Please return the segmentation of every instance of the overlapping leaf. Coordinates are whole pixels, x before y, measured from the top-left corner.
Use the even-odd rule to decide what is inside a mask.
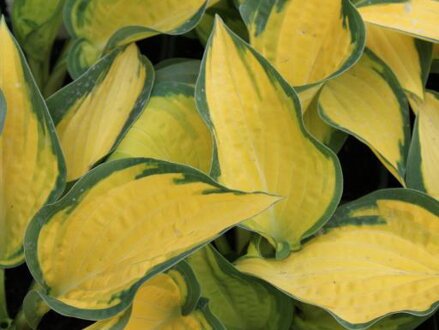
[[[417,109],[417,115],[414,132],[409,155],[407,175],[407,182],[408,186],[426,192],[437,199],[439,199],[439,173],[438,169],[439,159],[439,93],[427,90],[424,101]]]
[[[161,62],[155,66],[156,72],[156,83],[167,82],[180,82],[185,83],[191,85],[195,85],[198,75],[200,67],[201,62],[200,60],[180,58],[171,59],[165,60]]]
[[[64,0],[17,0],[13,2],[12,17],[12,21],[15,35],[26,53],[30,66],[39,86],[42,87],[48,78],[51,52],[53,43],[57,35],[62,23],[62,9],[64,4]]]
[[[201,285],[201,295],[209,300],[209,307],[212,312],[224,325],[226,329],[233,330],[271,329],[275,330],[288,329],[292,318],[292,304],[286,296],[263,282],[254,278],[243,274],[238,271],[213,248],[208,246],[189,256],[188,261]]]
[[[403,312],[421,316],[429,314],[437,308],[439,292],[439,202],[424,194],[408,189],[392,189],[379,191],[343,206],[338,210],[324,233],[306,242],[302,250],[292,254],[286,259],[280,261],[251,257],[242,259],[238,264],[239,270],[262,278],[301,301],[319,306],[331,312],[343,326],[353,329],[366,328],[386,315]]]
[[[358,13],[348,0],[337,0],[333,1],[319,0],[263,0],[257,1],[247,0],[239,7],[250,33],[250,43],[257,50],[276,68],[292,86],[307,86],[299,90],[304,112],[316,93],[320,84],[326,80],[336,76],[348,69],[358,60],[364,47],[365,37],[364,25]],[[311,89],[312,85],[317,85]]]
[[[419,100],[423,100],[424,87],[428,74],[432,48],[430,43],[417,39],[407,35],[371,24],[367,24],[367,46],[376,55],[388,65],[409,97],[414,96]]]
[[[202,43],[205,44],[209,38],[212,28],[214,24],[215,15],[219,15],[231,29],[243,39],[248,40],[248,34],[247,29],[244,23],[238,10],[231,0],[220,0],[213,6],[207,9],[205,14],[195,29],[195,31],[199,38]]]
[[[43,289],[42,296],[51,308],[62,314],[89,319],[101,319],[113,316],[128,307],[138,287],[147,279],[165,270],[228,228],[264,210],[279,199],[263,193],[245,193],[227,189],[195,169],[152,159],[132,158],[106,163],[86,174],[61,200],[44,208],[38,213],[29,226],[26,237],[26,259],[33,276]]]
[[[2,177],[0,184],[0,267],[11,267],[24,261],[23,249],[22,244],[26,226],[37,211],[46,203],[54,201],[64,189],[65,177],[65,165],[47,108],[37,88],[22,54],[2,18],[0,25],[0,89],[3,94],[2,111],[3,129],[0,139],[0,170]]]
[[[193,87],[182,83],[174,82],[163,82],[155,86],[149,102],[145,110],[129,130],[113,154],[110,159],[117,159],[131,157],[151,157],[190,165],[205,172],[209,172],[212,156],[212,140],[210,132],[197,111],[195,104]]]
[[[332,315],[324,309],[296,301],[295,306],[296,312],[295,312],[292,324],[292,329],[299,330],[342,330],[346,329],[344,326],[340,325]],[[421,317],[405,314],[394,314],[379,320],[379,321],[366,329],[371,330],[400,330],[404,329],[408,330],[415,329],[429,317]]]
[[[207,4],[207,0],[164,0],[160,1],[152,0],[141,1],[133,0],[115,0],[111,1],[89,0],[67,0],[65,8],[65,24],[75,42],[69,55],[68,66],[70,72],[74,77],[78,76],[97,61],[104,51],[125,44],[161,33],[174,34],[182,34],[192,29],[202,17]]]
[[[1,135],[3,130],[5,118],[6,116],[6,101],[3,94],[0,89],[0,137]],[[2,176],[0,176],[0,177],[4,177]],[[1,144],[1,139],[0,142]],[[1,166],[0,168],[2,168]]]
[[[403,184],[406,170],[406,158],[408,153],[410,129],[408,106],[404,93],[392,71],[377,57],[367,48],[360,61],[349,71],[327,83],[320,94],[320,113],[327,122],[333,126],[354,135],[367,144],[391,173]]]
[[[316,95],[316,96],[309,106],[307,110],[303,115],[303,119],[305,126],[310,133],[318,140],[322,143],[329,147],[335,152],[339,152],[345,142],[348,135],[344,132],[337,129],[329,125],[320,117],[319,112],[319,99],[320,93]]]
[[[183,261],[173,268],[165,273],[159,274],[147,281],[140,287],[134,299],[132,307],[126,311],[115,317],[107,320],[100,321],[86,328],[88,330],[107,330],[126,329],[124,330],[153,329],[224,329],[222,325],[211,313],[205,301],[200,301],[200,288],[196,278],[188,265]]]
[[[439,29],[436,27],[439,20],[439,2],[435,0],[364,0],[357,3],[356,5],[364,21],[384,27],[402,32],[428,41],[439,42]]]
[[[72,181],[77,179],[85,173],[112,150],[117,145],[127,129],[142,110],[151,92],[153,80],[153,71],[152,66],[148,60],[139,54],[135,45],[131,45],[122,50],[116,50],[104,58],[85,74],[50,97],[48,103],[63,149],[67,165],[67,180]]]
[[[221,21],[217,20],[210,40],[207,46],[196,90],[197,107],[214,133],[216,153],[211,174],[228,186],[248,191],[257,190],[270,192],[285,196],[284,200],[275,207],[257,217],[245,222],[243,226],[264,236],[275,246],[279,257],[299,248],[301,239],[310,235],[320,228],[332,213],[340,198],[341,186],[341,175],[338,161],[333,153],[315,140],[305,131],[301,117],[300,105],[295,93],[266,60],[224,26]]]

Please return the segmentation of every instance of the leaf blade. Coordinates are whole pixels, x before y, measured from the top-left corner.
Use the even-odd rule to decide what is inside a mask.
[[[45,103],[35,84],[24,58],[15,40],[10,33],[2,17],[0,25],[0,89],[5,97],[3,107],[6,111],[3,130],[0,140],[0,167],[3,174],[0,190],[0,220],[1,224],[0,237],[0,267],[13,267],[23,262],[24,257],[22,244],[26,227],[33,216],[44,204],[54,201],[63,191],[65,182],[65,165],[61,150]]]
[[[67,165],[67,181],[74,181],[91,169],[95,164],[112,151],[133,121],[142,111],[151,93],[154,76],[152,65],[146,58],[140,55],[135,45],[130,45],[124,49],[114,51],[81,77],[54,94],[48,100],[48,106],[54,119],[66,159]]]
[[[298,300],[321,307],[332,313],[343,326],[352,329],[365,329],[385,316],[397,313],[406,313],[422,316],[432,313],[438,305],[436,292],[439,279],[437,275],[437,255],[439,251],[436,238],[439,234],[439,210],[437,201],[424,194],[408,189],[389,189],[375,192],[343,206],[337,211],[326,232],[308,241],[302,250],[281,261],[277,261],[259,258],[243,258],[236,267],[241,271],[260,277],[288,293]],[[380,299],[378,304],[376,299],[378,294]]]
[[[287,198],[261,217],[242,224],[245,228],[259,233],[269,239],[279,252],[287,253],[291,250],[299,247],[301,239],[310,235],[320,228],[332,213],[340,197],[342,180],[338,160],[332,152],[312,138],[303,126],[299,102],[293,90],[271,66],[265,59],[231,32],[218,19],[206,50],[196,88],[196,100],[198,109],[214,134],[216,148],[211,173],[224,184],[246,190],[272,191]],[[304,198],[311,191],[321,200]]]
[[[143,282],[157,273],[167,269],[226,229],[276,202],[278,198],[260,193],[248,194],[230,190],[217,184],[211,179],[193,168],[151,159],[131,158],[102,164],[84,176],[63,199],[42,209],[29,226],[26,237],[26,259],[34,277],[44,289],[43,297],[52,308],[65,315],[97,320],[113,316],[129,305],[137,289]]]

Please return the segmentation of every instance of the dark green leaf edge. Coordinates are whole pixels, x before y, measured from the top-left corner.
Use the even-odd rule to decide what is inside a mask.
[[[88,94],[105,79],[108,72],[113,62],[116,58],[122,52],[124,48],[117,48],[99,61],[76,80],[61,89],[47,99],[47,104],[53,120],[56,126],[62,120],[76,102]],[[142,89],[139,93],[135,103],[126,121],[107,154],[97,161],[95,165],[100,163],[102,159],[113,152],[119,144],[131,126],[140,115],[144,109],[148,102],[153,88],[155,77],[154,69],[150,61],[144,56],[139,53],[139,59],[146,70],[146,75]]]
[[[259,61],[271,80],[279,83],[283,91],[295,104],[294,115],[303,134],[306,137],[313,143],[320,152],[333,161],[335,168],[336,183],[333,200],[328,206],[325,212],[321,217],[302,237],[303,240],[311,236],[316,232],[328,221],[335,211],[341,198],[343,186],[343,179],[340,162],[334,152],[311,135],[305,128],[302,116],[300,102],[298,97],[295,91],[271,65],[267,60],[226,26],[217,14],[215,23],[205,49],[195,89],[195,98],[197,108],[201,116],[211,131],[213,138],[215,135],[215,128],[210,118],[208,105],[205,93],[205,82],[206,58],[209,51],[212,46],[212,40],[216,32],[216,28],[217,24],[222,24],[233,40],[238,48],[248,50]],[[213,148],[212,164],[210,172],[210,176],[216,179],[220,176],[221,172],[217,151],[216,142],[214,138]],[[301,246],[292,248],[288,242],[278,242],[278,253],[283,256],[293,250],[297,250]],[[258,232],[241,224],[240,227],[257,233],[263,236],[263,233]]]
[[[323,229],[323,233],[339,227],[354,225],[356,220],[359,226],[365,224],[364,217],[350,217],[350,213],[355,209],[376,204],[378,200],[391,200],[402,201],[414,204],[427,209],[435,215],[439,217],[439,201],[421,192],[412,189],[404,188],[392,188],[375,191],[354,201],[342,205],[335,213],[333,217]],[[362,330],[370,327],[379,321],[389,316],[399,314],[407,314],[421,317],[430,315],[438,309],[439,305],[439,299],[427,310],[422,312],[418,312],[407,310],[398,311],[387,313],[366,323],[356,324],[349,323],[339,317],[331,311],[321,306],[316,306],[326,311],[341,325],[347,329],[354,330]],[[380,219],[368,217],[366,223],[378,225],[385,225],[385,219]],[[302,300],[290,293],[278,288],[278,289],[299,302],[310,303]],[[254,258],[260,258],[263,256],[254,255],[250,256],[242,256],[239,260]],[[307,241],[313,240],[311,236]]]
[[[0,90],[0,136],[1,136],[4,125],[5,117],[6,117],[7,105],[6,100],[1,89]]]
[[[172,59],[170,60],[166,60],[161,62],[155,66],[156,72],[156,83],[170,81],[187,83],[188,84],[195,85],[198,75],[200,68],[201,61],[197,60],[189,59]]]
[[[416,189],[428,193],[425,185],[421,167],[422,161],[421,149],[422,147],[419,135],[419,116],[417,116],[415,120],[414,126],[414,130],[411,142],[408,156],[407,167],[406,179],[407,185],[410,188]],[[432,93],[439,102],[439,93],[435,91],[428,90],[428,92]]]
[[[193,29],[199,22],[204,14],[209,0],[205,0],[204,4],[199,9],[192,17],[181,26],[169,31],[161,31],[148,27],[135,25],[122,27],[114,33],[109,39],[102,54],[109,52],[112,49],[118,46],[125,40],[129,38],[132,42],[134,41],[143,39],[145,34],[153,33],[156,34],[181,35]],[[67,0],[64,9],[64,21],[67,30],[74,40],[73,44],[68,57],[67,64],[68,70],[73,78],[79,77],[87,68],[85,67],[79,62],[80,56],[70,56],[70,54],[81,53],[81,45],[83,42],[87,42],[92,45],[90,41],[80,37],[76,34],[75,29],[72,23],[71,15],[73,12],[73,8],[77,0]],[[80,1],[88,1],[86,0],[79,0]]]
[[[409,2],[411,0],[361,0],[363,1],[358,1],[355,6],[358,8],[369,6],[388,4],[392,4],[403,3]],[[387,26],[383,26],[385,28],[393,30],[401,33],[410,35],[416,38],[420,38],[427,41],[434,43],[439,43],[439,40],[437,39],[425,37],[421,35],[414,33],[409,32],[404,30],[405,29],[399,29]],[[376,25],[381,26],[380,24],[376,24]],[[433,0],[436,1],[438,0]]]
[[[37,117],[40,124],[39,127],[43,134],[48,134],[52,143],[51,147],[54,155],[57,159],[58,163],[58,176],[54,187],[45,202],[44,205],[50,204],[58,199],[63,193],[66,182],[66,165],[59,141],[56,132],[53,122],[43,97],[37,86],[36,82],[32,75],[29,65],[28,65],[24,54],[15,38],[8,28],[8,32],[19,54],[23,71],[24,77],[32,106],[32,110]],[[4,265],[0,264],[0,268],[14,268],[24,263],[24,255],[23,256],[23,260],[14,264],[10,264]],[[14,256],[24,254],[24,248],[23,247],[15,253]],[[6,25],[4,17],[0,14],[1,18],[0,19],[1,23]],[[6,99],[4,105],[6,108]]]
[[[315,86],[320,85],[340,75],[356,64],[361,57],[366,43],[366,28],[361,16],[353,4],[348,0],[342,0],[342,8],[341,15],[343,18],[343,24],[347,24],[351,32],[352,42],[355,46],[351,54],[344,62],[340,68],[325,78],[309,84],[298,86],[294,86],[297,92],[301,92]],[[272,10],[276,10],[277,12],[281,12],[287,0],[262,0],[256,1],[250,0],[246,0],[240,5],[239,9],[242,17],[249,30],[252,24],[257,24],[256,35],[262,33],[265,27],[267,21]]]
[[[216,266],[225,274],[230,277],[235,278],[241,281],[245,281],[249,283],[253,283],[261,286],[274,297],[280,318],[281,321],[276,325],[278,330],[287,330],[292,322],[293,314],[292,312],[293,308],[292,300],[268,283],[256,277],[240,272],[215,249],[211,245],[207,245],[202,249],[207,251],[205,252],[201,250],[197,253],[206,253],[205,259],[208,259],[209,255],[212,255],[215,260],[215,265],[212,265],[212,261],[206,260],[210,269]],[[188,262],[191,266],[191,257],[189,257]],[[210,298],[203,296],[203,292],[200,294],[207,299]],[[237,292],[237,296],[241,293]]]
[[[167,173],[182,173],[185,179],[178,183],[183,184],[191,181],[199,181],[212,185],[213,190],[205,193],[221,193],[228,192],[236,194],[244,194],[244,192],[229,189],[217,183],[211,178],[194,168],[151,158],[128,158],[105,163],[98,166],[79,179],[69,192],[55,203],[45,206],[37,213],[28,226],[25,238],[25,251],[26,261],[33,278],[42,288],[40,294],[42,298],[50,307],[61,315],[93,320],[100,320],[114,316],[130,306],[137,290],[143,283],[155,275],[167,270],[192,253],[201,248],[217,237],[221,235],[230,228],[226,229],[211,239],[197,246],[154,267],[145,273],[145,276],[124,291],[120,293],[121,302],[114,306],[103,309],[84,309],[71,306],[64,303],[50,295],[50,288],[45,281],[38,260],[38,241],[39,233],[46,223],[50,222],[52,216],[60,210],[71,207],[80,202],[82,197],[87,193],[90,188],[113,173],[141,164],[157,167],[139,174],[136,178]],[[254,193],[269,195],[261,192]]]
[[[377,151],[388,166],[395,169],[403,181],[406,173],[406,162],[409,150],[410,138],[410,117],[407,99],[404,92],[392,70],[377,56],[370,50],[366,48],[363,56],[367,56],[378,65],[382,70],[382,72],[376,71],[386,82],[393,92],[399,104],[400,113],[404,124],[403,129],[404,134],[403,139],[404,139],[403,143],[399,145],[400,153],[402,162],[398,162],[396,168],[389,162],[387,160],[385,156]],[[349,129],[344,127],[333,121],[331,119],[326,113],[320,102],[318,111],[319,115],[327,124],[356,138],[363,143],[369,146],[369,142],[354,132]]]

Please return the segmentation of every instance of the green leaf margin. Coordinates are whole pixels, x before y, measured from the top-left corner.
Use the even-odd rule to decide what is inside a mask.
[[[387,4],[408,3],[412,0],[357,0],[355,4],[355,5],[357,9],[362,7]],[[418,34],[406,31],[403,29],[401,29],[385,26],[379,24],[371,23],[381,27],[389,29],[405,34],[410,35],[416,38],[421,38],[426,41],[429,41],[435,43],[439,43],[439,40],[431,38],[424,37]],[[438,0],[434,0],[432,1],[436,1]]]
[[[114,50],[100,60],[80,77],[76,80],[64,87],[48,98],[46,102],[55,125],[59,123],[69,111],[75,102],[84,97],[88,94],[104,80],[113,62],[119,54],[123,51],[125,47]],[[107,154],[95,163],[95,165],[100,163],[103,159],[113,152],[122,140],[133,123],[141,114],[149,100],[153,88],[155,77],[154,69],[150,61],[144,56],[139,53],[139,59],[143,65],[146,71],[146,75],[143,87],[125,123]]]
[[[200,69],[201,61],[196,59],[176,58],[173,58],[162,61],[155,66],[156,74],[156,83],[169,82],[179,82],[186,83],[191,85],[195,85],[198,75]]]
[[[345,60],[340,68],[323,79],[312,83],[294,87],[298,92],[302,92],[308,89],[326,82],[338,76],[356,64],[361,57],[366,43],[366,28],[360,14],[350,0],[341,0],[342,2],[341,16],[343,17],[343,24],[346,24],[346,19],[351,32],[352,43],[356,45],[351,55]],[[256,25],[256,36],[263,32],[268,19],[272,11],[275,10],[280,13],[287,2],[292,0],[260,0],[256,1],[252,0],[244,0],[239,7],[241,15],[248,29],[250,30],[250,26],[254,24]]]
[[[213,36],[215,35],[217,23],[222,24],[236,45],[237,48],[247,50],[258,60],[271,80],[278,82],[283,92],[294,102],[295,106],[293,115],[297,120],[298,125],[304,136],[310,140],[318,150],[328,158],[332,159],[335,167],[336,182],[334,194],[332,201],[328,206],[326,211],[316,223],[303,234],[302,240],[311,236],[315,233],[328,221],[335,211],[341,198],[343,187],[343,177],[340,163],[335,153],[328,147],[321,143],[308,132],[304,125],[302,115],[300,102],[296,92],[289,84],[266,59],[232,31],[227,26],[217,14],[215,18],[215,23],[208,41],[207,42],[201,65],[200,71],[195,88],[195,99],[197,108],[201,116],[211,131],[214,138],[215,136],[215,128],[209,114],[209,108],[205,94],[206,66],[206,61],[207,55],[212,45]],[[210,176],[216,180],[221,173],[215,137],[213,140],[213,153],[210,174]],[[279,258],[286,256],[290,251],[290,247],[288,243],[284,242],[279,242],[281,247],[277,252]],[[255,232],[263,236],[261,233],[240,224],[239,227]]]
[[[192,253],[201,248],[212,240],[226,232],[230,227],[224,230],[215,237],[201,244],[154,267],[145,273],[145,276],[141,278],[130,287],[123,291],[120,296],[121,302],[114,306],[102,309],[86,309],[78,308],[68,305],[49,295],[50,288],[45,281],[38,260],[38,240],[39,234],[44,225],[51,221],[51,217],[59,211],[77,203],[89,189],[115,172],[141,164],[158,166],[155,169],[150,169],[140,174],[137,178],[153,175],[169,173],[180,173],[184,175],[186,182],[197,180],[211,185],[217,189],[217,193],[223,193],[228,192],[236,194],[244,194],[244,192],[229,189],[219,184],[203,173],[191,167],[150,158],[127,158],[113,161],[99,165],[79,179],[69,192],[55,203],[43,207],[34,217],[28,227],[25,238],[25,254],[28,267],[34,279],[44,290],[39,292],[44,301],[54,310],[62,315],[92,320],[99,320],[111,317],[129,307],[137,290],[142,284],[153,276],[167,270]],[[268,194],[260,192],[254,192],[260,194]]]
[[[390,188],[375,191],[356,200],[342,205],[335,213],[333,217],[323,229],[323,233],[330,231],[336,228],[357,224],[356,225],[360,226],[364,224],[385,225],[385,220],[381,218],[373,216],[353,217],[349,215],[355,208],[364,208],[365,206],[376,205],[377,200],[389,200],[402,201],[420,206],[439,216],[439,202],[424,193],[408,188]],[[379,321],[389,316],[399,314],[407,314],[421,317],[430,315],[438,309],[439,305],[439,298],[428,310],[421,312],[417,312],[408,310],[404,310],[387,313],[366,323],[354,324],[348,322],[339,317],[331,311],[323,307],[317,306],[332,315],[340,325],[347,329],[354,330],[362,330],[368,328]],[[290,293],[280,290],[299,302],[304,302]]]
[[[404,135],[404,143],[399,145],[401,159],[404,163],[397,162],[398,167],[396,168],[387,161],[386,157],[376,150],[389,167],[394,168],[400,176],[403,181],[405,177],[407,162],[406,162],[409,150],[410,138],[410,117],[407,99],[403,90],[392,70],[377,56],[369,49],[365,48],[363,56],[367,56],[382,68],[382,73],[374,69],[374,71],[380,75],[387,83],[393,92],[398,101],[401,115],[404,123],[403,129]],[[327,124],[356,138],[370,148],[370,143],[357,134],[333,121],[331,119],[325,112],[324,108],[319,101],[318,111],[319,115]]]
[[[419,135],[419,117],[417,116],[415,120],[413,133],[409,151],[408,155],[407,168],[406,178],[407,186],[414,189],[419,190],[423,192],[428,193],[424,183],[424,179],[422,173],[422,167],[421,169],[422,161],[421,148],[422,148]],[[432,93],[439,102],[439,92],[428,90],[428,92]]]
[[[208,255],[212,255],[215,260],[215,266],[212,261],[206,260],[206,263],[209,264],[209,268],[217,267],[225,274],[230,277],[236,278],[241,281],[246,281],[250,283],[254,283],[259,285],[266,289],[267,292],[271,293],[276,301],[276,304],[279,308],[278,312],[280,315],[281,322],[277,325],[279,326],[278,330],[287,330],[292,322],[293,316],[293,306],[292,301],[290,298],[268,283],[256,277],[240,272],[214,248],[209,244],[202,249],[207,249],[205,259],[208,259]],[[191,257],[189,257],[187,261],[190,267],[195,268],[195,267],[191,265]],[[198,253],[203,252],[200,249]],[[237,292],[237,296],[241,293]],[[196,277],[196,271],[194,271]],[[202,289],[201,294],[203,295]],[[219,318],[220,321],[223,321]]]
[[[30,111],[34,112],[40,124],[43,123],[39,128],[43,130],[43,132],[48,134],[52,143],[51,148],[58,162],[58,176],[55,185],[45,202],[44,205],[50,204],[58,199],[63,193],[66,183],[66,164],[56,132],[53,122],[43,97],[37,86],[36,82],[27,63],[25,56],[13,34],[8,30],[8,32],[18,52],[23,71],[23,76],[25,81],[26,89],[24,92],[28,93],[32,107]],[[23,255],[22,261],[9,265],[0,264],[0,268],[13,268],[25,263],[24,250],[24,246],[14,255]],[[4,16],[0,14],[1,18],[0,19],[1,23],[6,25]],[[4,101],[5,113],[7,107],[6,100]],[[5,99],[3,94],[2,92],[3,99]]]
[[[136,25],[126,26],[119,29],[109,38],[102,54],[109,52],[112,49],[122,44],[124,40],[128,39],[132,42],[145,38],[145,35],[152,34],[157,34],[180,35],[185,33],[193,29],[198,24],[205,12],[208,4],[208,0],[206,0],[200,8],[192,17],[181,26],[170,31],[161,31],[149,27]],[[81,44],[85,42],[94,45],[91,41],[81,37],[76,34],[72,21],[71,15],[74,6],[81,7],[81,4],[76,4],[79,2],[86,3],[91,1],[89,0],[66,0],[63,13],[65,26],[67,30],[74,40],[67,58],[67,65],[69,73],[75,78],[79,77],[87,68],[79,62],[81,50]],[[83,7],[81,10],[85,10]]]

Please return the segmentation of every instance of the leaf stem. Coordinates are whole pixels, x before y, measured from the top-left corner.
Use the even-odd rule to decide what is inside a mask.
[[[12,321],[9,317],[7,309],[6,291],[5,288],[5,273],[4,269],[0,269],[0,329],[8,329]]]

